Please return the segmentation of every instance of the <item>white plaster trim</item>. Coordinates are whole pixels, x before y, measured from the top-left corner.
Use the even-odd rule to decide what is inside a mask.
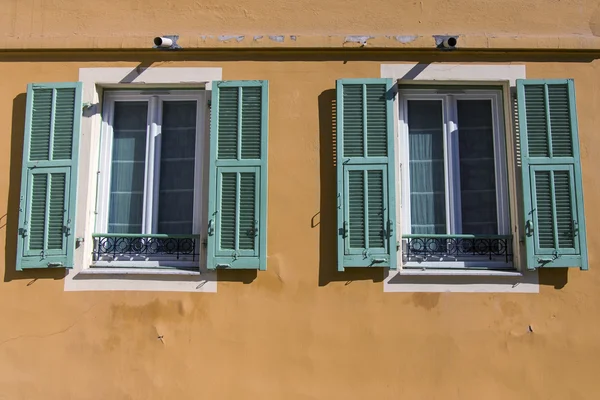
[[[411,64],[381,64],[381,78],[392,78],[398,80],[465,81],[509,81],[511,87],[516,85],[516,79],[523,79],[526,77],[524,65],[497,64],[491,65],[471,65],[438,63],[426,64],[409,63]]]
[[[494,271],[484,271],[453,270],[447,273],[440,270],[407,270],[399,267],[398,271],[390,271],[388,276],[384,281],[384,292],[456,292],[463,293],[486,292],[511,293],[539,293],[538,273],[529,271],[522,272],[516,271]],[[524,65],[499,64],[482,65],[484,64],[409,63],[405,64],[381,64],[381,78],[391,78],[400,82],[400,84],[414,81],[445,81],[473,83],[490,81],[508,83],[511,87],[516,85],[516,79],[526,79],[526,69]],[[395,123],[396,144],[398,142],[399,124]],[[397,226],[401,226],[401,212],[397,212],[398,217]],[[506,130],[507,135],[512,135],[512,130],[510,124]],[[510,122],[510,115],[505,115],[505,120]],[[396,121],[399,119],[395,109]],[[401,260],[401,253],[397,258]],[[397,148],[396,155],[400,154]],[[517,251],[514,257],[518,257]]]
[[[384,280],[384,292],[389,293],[434,292],[476,293],[539,293],[538,275],[537,271],[521,273],[516,273],[512,276],[490,276],[474,275],[470,276],[460,275],[442,275],[430,274],[425,276],[421,275],[406,274],[406,269],[400,272],[392,271],[388,275]]]
[[[181,270],[163,269],[141,268],[104,268],[94,267],[92,268],[86,268],[80,271],[78,275],[109,275],[113,276],[120,275],[141,275],[150,276],[154,275],[161,276],[174,276],[178,275],[187,276],[197,276],[202,275],[199,270]]]
[[[89,105],[83,112],[80,146],[77,215],[75,230],[75,237],[84,237],[84,242],[75,251],[75,267],[66,274],[64,291],[122,290],[139,291],[217,292],[216,272],[210,272],[202,269],[192,274],[188,271],[136,269],[116,271],[104,268],[93,270],[89,267],[92,263],[93,233],[95,220],[98,162],[102,119],[101,114],[102,88],[132,87],[143,89],[145,85],[168,85],[174,89],[185,87],[204,88],[208,93],[212,88],[212,81],[222,80],[222,68],[155,68],[79,68],[79,79],[83,84],[83,102]],[[208,132],[208,118],[205,118],[205,132]]]
[[[520,272],[512,270],[507,271],[491,270],[486,270],[454,269],[425,269],[403,268],[398,271],[398,273],[404,276],[501,276],[520,277],[524,275]]]

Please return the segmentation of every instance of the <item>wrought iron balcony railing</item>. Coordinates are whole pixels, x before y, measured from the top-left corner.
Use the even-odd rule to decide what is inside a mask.
[[[107,260],[156,260],[165,259],[181,261],[198,261],[201,247],[200,239],[200,235],[184,235],[150,234],[145,235],[135,234],[102,234],[96,233],[92,235],[94,240],[94,261]]]
[[[402,236],[404,257],[406,261],[460,261],[477,260],[500,261],[507,263],[512,262],[513,258],[512,245],[512,236],[508,235],[450,235],[428,234],[411,234]]]

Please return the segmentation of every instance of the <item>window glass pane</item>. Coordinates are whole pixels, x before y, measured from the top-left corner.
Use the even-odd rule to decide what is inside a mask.
[[[143,199],[146,151],[147,116],[148,108],[148,102],[115,102],[113,126],[113,142],[111,166],[111,182],[109,207],[108,233],[142,233]]]
[[[492,115],[492,105],[490,100],[458,100],[459,153],[462,221],[462,233],[469,234],[498,234],[496,195],[494,151],[494,137]]]
[[[158,233],[173,234],[191,234],[193,221],[194,179],[196,139],[196,113],[197,105],[195,101],[164,101],[163,106],[163,114],[161,140],[160,169],[159,198],[158,227]]]
[[[411,234],[446,234],[445,184],[444,173],[443,115],[442,110],[442,102],[434,100],[429,101],[411,100],[408,104],[409,152],[411,219]]]

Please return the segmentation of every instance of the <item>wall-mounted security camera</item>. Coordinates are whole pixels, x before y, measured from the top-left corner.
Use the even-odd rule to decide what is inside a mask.
[[[177,35],[167,35],[163,36],[155,37],[153,41],[154,45],[153,47],[158,49],[167,50],[179,49],[181,48],[177,43],[179,36]]]
[[[436,46],[438,49],[447,50],[455,50],[458,42],[458,36],[448,36],[434,35],[435,43],[436,41]]]

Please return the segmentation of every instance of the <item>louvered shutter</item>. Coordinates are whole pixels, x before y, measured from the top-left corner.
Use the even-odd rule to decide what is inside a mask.
[[[527,254],[527,269],[533,269],[540,267],[579,267],[584,270],[588,268],[581,170],[574,86],[573,80],[517,80],[519,122],[520,126],[522,161],[522,174],[525,220],[525,239]]]
[[[395,169],[393,115],[394,97],[391,79],[346,79],[337,81],[337,133],[338,243],[338,270],[342,271],[349,267],[385,267],[396,268],[397,258],[395,224]]]
[[[82,83],[58,83],[56,84],[29,84],[27,91],[27,100],[22,169],[17,258],[17,270],[32,268],[62,267],[73,268],[74,238],[73,231],[75,222],[77,174],[77,168],[82,107]]]
[[[221,81],[213,83],[212,98],[210,144],[209,203],[207,252],[208,268],[266,269],[267,144],[268,104],[268,81]]]

